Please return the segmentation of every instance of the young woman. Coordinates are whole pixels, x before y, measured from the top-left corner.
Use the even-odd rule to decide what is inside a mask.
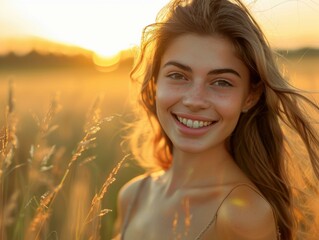
[[[319,178],[319,138],[310,119],[300,105],[305,104],[318,113],[318,106],[289,85],[281,75],[274,61],[271,50],[261,30],[244,5],[238,0],[174,0],[159,13],[156,23],[145,28],[139,58],[132,73],[132,79],[141,82],[140,103],[146,113],[139,112],[139,119],[134,125],[134,131],[130,139],[133,152],[139,163],[148,170],[146,174],[131,181],[123,187],[119,195],[119,214],[117,224],[119,239],[226,239],[291,240],[304,233],[314,236],[307,221],[314,223],[314,217],[310,211],[305,212],[307,194],[317,193],[311,182]],[[299,169],[291,174],[293,169],[300,161],[289,152],[289,138],[285,136],[286,129],[291,129],[301,140],[309,157],[302,159],[303,166],[311,166],[314,178],[306,178],[304,172]],[[295,181],[298,174],[303,181],[298,188]],[[301,186],[313,187],[309,192]]]

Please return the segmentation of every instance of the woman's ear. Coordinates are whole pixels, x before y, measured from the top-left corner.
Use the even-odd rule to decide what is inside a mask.
[[[242,112],[245,113],[249,111],[250,109],[256,105],[262,93],[264,88],[263,89],[263,85],[260,81],[259,83],[251,87],[249,94],[246,99],[242,109]]]

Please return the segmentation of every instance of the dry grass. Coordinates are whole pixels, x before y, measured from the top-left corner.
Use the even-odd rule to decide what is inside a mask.
[[[102,118],[100,108],[101,98],[96,100],[87,114],[82,133],[82,137],[67,160],[66,147],[52,143],[50,139],[61,127],[54,121],[61,109],[58,96],[54,97],[44,117],[40,118],[33,113],[33,120],[36,124],[37,130],[29,149],[28,156],[19,157],[19,139],[17,135],[18,118],[14,110],[15,109],[13,83],[9,87],[7,104],[4,116],[4,123],[0,133],[0,240],[15,239],[101,239],[101,233],[102,217],[109,213],[111,209],[103,208],[103,200],[110,186],[115,180],[116,175],[125,161],[127,156],[117,163],[111,172],[105,178],[99,190],[92,191],[92,184],[94,179],[90,164],[95,161],[96,157],[93,150],[97,147],[97,135],[106,124],[111,122],[113,117]]]
[[[34,69],[20,71],[15,68],[13,74],[9,71],[0,71],[0,84],[12,74],[16,84],[10,83],[8,90],[0,86],[0,240],[23,239],[110,239],[116,210],[115,205],[118,189],[129,179],[142,171],[127,164],[121,150],[118,129],[121,128],[118,117],[103,118],[102,110],[108,109],[107,115],[114,115],[113,112],[118,112],[129,93],[128,75],[131,65],[114,72],[105,74],[88,71],[68,70],[59,71]],[[290,61],[287,67],[293,83],[302,88],[310,90],[319,90],[318,59],[307,59],[307,61]],[[172,223],[174,239],[186,237],[192,220],[189,211],[189,202],[185,200],[183,216],[176,215]],[[107,102],[97,98],[90,109],[87,104],[101,91],[107,93]],[[53,92],[62,91],[61,96],[47,97]],[[181,234],[177,228],[178,223],[183,223],[184,230]],[[121,176],[114,180],[119,168]],[[48,108],[46,102],[53,98]],[[318,206],[318,201],[314,200],[313,204]],[[4,101],[3,96],[8,96]],[[30,113],[30,108],[35,113]]]

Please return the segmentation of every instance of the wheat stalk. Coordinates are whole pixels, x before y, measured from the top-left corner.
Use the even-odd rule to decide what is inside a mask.
[[[58,194],[64,186],[67,179],[74,168],[75,164],[79,163],[80,166],[95,159],[95,156],[90,156],[85,159],[81,162],[79,161],[83,153],[95,146],[96,137],[94,136],[100,131],[102,123],[111,121],[114,117],[109,117],[101,119],[100,114],[100,97],[94,103],[92,107],[87,116],[87,120],[84,129],[84,135],[82,139],[78,144],[70,160],[61,180],[53,190],[46,194],[42,196],[40,203],[36,210],[36,213],[28,229],[27,237],[30,238],[39,239],[42,230],[45,224],[49,218],[51,214],[53,204]],[[110,174],[111,178],[106,180],[105,184],[104,184],[100,193],[93,198],[91,209],[88,215],[89,216],[95,211],[92,209],[99,209],[98,205],[106,191],[108,187],[114,179],[114,176],[117,172],[121,165],[124,160],[124,158]],[[106,210],[102,210],[98,215],[102,215],[108,211]],[[96,235],[93,239],[97,239],[97,231],[91,231]],[[78,236],[82,234],[76,234]],[[95,230],[97,229],[95,226]]]
[[[92,233],[89,239],[94,240],[100,238],[95,234],[99,232],[101,225],[101,217],[113,210],[107,209],[101,209],[101,202],[108,190],[110,186],[116,179],[115,177],[123,164],[127,159],[130,155],[126,155],[113,169],[104,182],[98,194],[95,194],[94,198],[92,200],[90,209],[87,215],[82,228],[82,234],[85,229],[89,227],[88,226],[90,223],[94,231],[89,231]]]
[[[17,207],[17,201],[19,193],[18,191],[7,189],[5,181],[9,178],[11,173],[16,169],[20,167],[20,165],[13,166],[13,161],[18,143],[16,135],[16,129],[17,119],[14,112],[14,96],[13,81],[11,79],[9,83],[7,104],[4,115],[4,125],[0,131],[0,233],[1,239],[6,239],[6,228],[14,223],[14,212]],[[9,180],[6,182],[10,182]]]

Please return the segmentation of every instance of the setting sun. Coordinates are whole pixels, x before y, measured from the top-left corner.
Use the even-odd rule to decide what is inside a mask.
[[[0,0],[2,5],[0,12],[0,26],[2,30],[0,38],[34,36],[53,41],[81,47],[93,51],[97,54],[97,58],[114,56],[121,50],[129,48],[139,43],[142,30],[146,25],[154,22],[157,13],[168,0],[98,0],[9,0]],[[295,48],[307,46],[318,47],[319,31],[315,25],[319,19],[319,4],[310,0],[290,1],[266,0],[245,0],[255,16],[265,30],[271,44],[275,47]]]
[[[25,23],[23,27],[29,34],[55,41],[78,46],[91,50],[103,56],[112,56],[121,50],[131,47],[139,41],[141,31],[145,25],[153,22],[157,12],[168,0],[158,0],[155,2],[145,0],[141,1],[134,1],[124,0],[120,1],[110,0],[105,1],[97,0],[83,1],[85,0],[75,1],[63,1],[57,0],[53,1],[27,0],[12,0],[6,4],[11,11]],[[21,24],[17,24],[19,29]]]

